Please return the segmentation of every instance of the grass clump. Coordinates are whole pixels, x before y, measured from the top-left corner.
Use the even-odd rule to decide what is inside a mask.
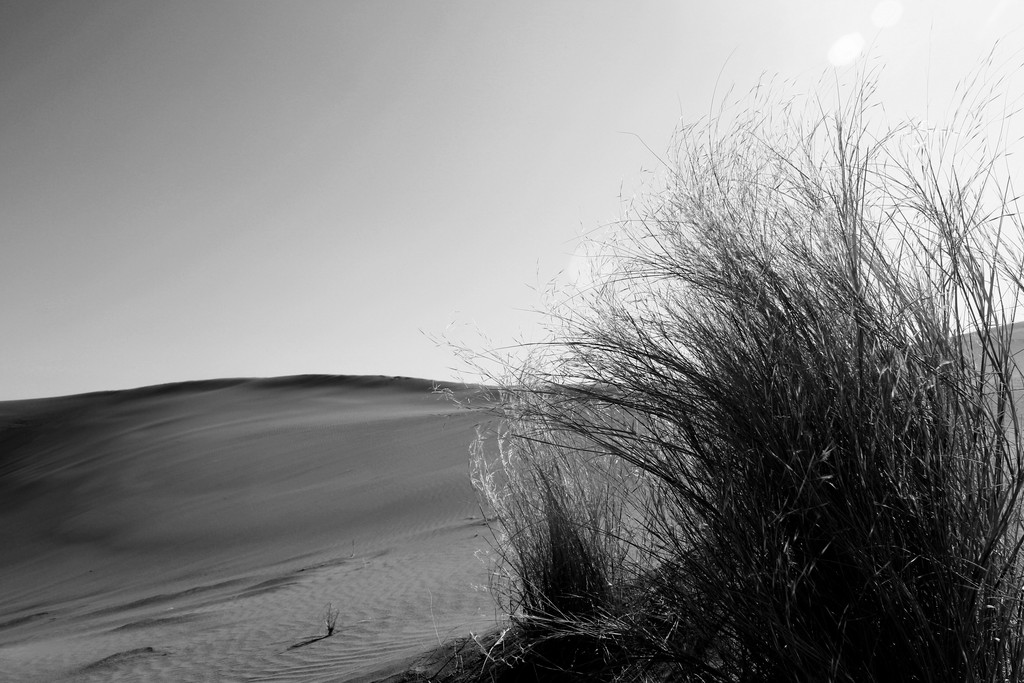
[[[1024,234],[1004,165],[1005,110],[987,119],[1003,81],[972,81],[961,92],[964,104],[945,133],[936,134],[912,123],[891,127],[877,123],[870,78],[830,113],[818,100],[779,102],[760,90],[745,110],[680,130],[663,189],[648,194],[607,244],[612,266],[553,313],[556,333],[501,381],[502,427],[476,444],[474,480],[499,525],[500,593],[524,640],[523,656],[549,671],[615,679],[668,678],[705,681],[1012,681],[1024,679],[1022,516],[1024,453],[1018,422],[1020,380],[1014,322],[1024,285]]]
[[[540,679],[565,680],[571,674],[580,680],[591,680],[605,669],[607,660],[616,659],[623,642],[608,635],[619,630],[617,624],[620,607],[628,600],[640,530],[631,520],[637,516],[636,503],[644,497],[636,472],[621,459],[592,456],[581,442],[543,440],[550,435],[536,434],[527,438],[529,424],[513,424],[514,418],[504,422],[501,434],[491,435],[497,443],[494,454],[485,449],[488,439],[482,435],[474,447],[474,481],[499,523],[504,537],[497,545],[503,560],[493,584],[507,613],[517,615],[519,629],[509,638],[529,654],[520,657]]]

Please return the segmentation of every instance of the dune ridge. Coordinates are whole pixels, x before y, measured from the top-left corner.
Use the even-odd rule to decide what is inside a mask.
[[[207,380],[62,397],[0,402],[0,547],[7,549],[0,561],[0,680],[176,680],[342,681],[361,676],[457,635],[494,624],[493,607],[487,592],[486,532],[467,473],[467,449],[480,417],[433,393],[438,383],[412,378],[307,375],[281,378]],[[336,634],[292,651],[288,646],[321,633],[319,615],[328,600],[341,608]],[[480,390],[450,383],[441,386],[470,401]]]

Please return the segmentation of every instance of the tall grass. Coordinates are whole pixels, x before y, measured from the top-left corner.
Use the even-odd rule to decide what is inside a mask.
[[[1024,233],[1001,153],[1007,113],[998,109],[1001,80],[967,82],[947,133],[937,135],[913,124],[878,125],[869,78],[831,112],[816,99],[783,101],[756,94],[746,110],[681,129],[664,184],[622,223],[613,242],[616,266],[554,313],[558,333],[512,371],[501,387],[502,428],[476,445],[475,482],[499,524],[505,604],[526,634],[566,645],[549,665],[573,668],[580,651],[592,652],[591,671],[614,677],[671,675],[685,681],[1024,681],[1022,488],[1024,480],[1014,319],[1024,290]]]

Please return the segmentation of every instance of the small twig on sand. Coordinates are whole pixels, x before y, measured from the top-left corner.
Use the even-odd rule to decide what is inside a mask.
[[[330,601],[326,605],[322,614],[322,619],[325,625],[326,632],[326,636],[330,636],[333,635],[340,612]]]
[[[321,620],[323,621],[326,633],[322,635],[312,637],[289,646],[287,650],[297,649],[325,639],[333,636],[336,630],[336,625],[340,614],[340,610],[334,606],[332,602],[328,602],[325,607],[321,615]],[[353,623],[362,623],[368,620],[361,620]]]

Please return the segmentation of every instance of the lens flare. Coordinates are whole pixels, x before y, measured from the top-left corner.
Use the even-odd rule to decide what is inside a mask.
[[[861,53],[865,44],[865,40],[860,33],[850,33],[839,38],[831,47],[828,52],[828,60],[834,66],[844,66],[854,61]]]

